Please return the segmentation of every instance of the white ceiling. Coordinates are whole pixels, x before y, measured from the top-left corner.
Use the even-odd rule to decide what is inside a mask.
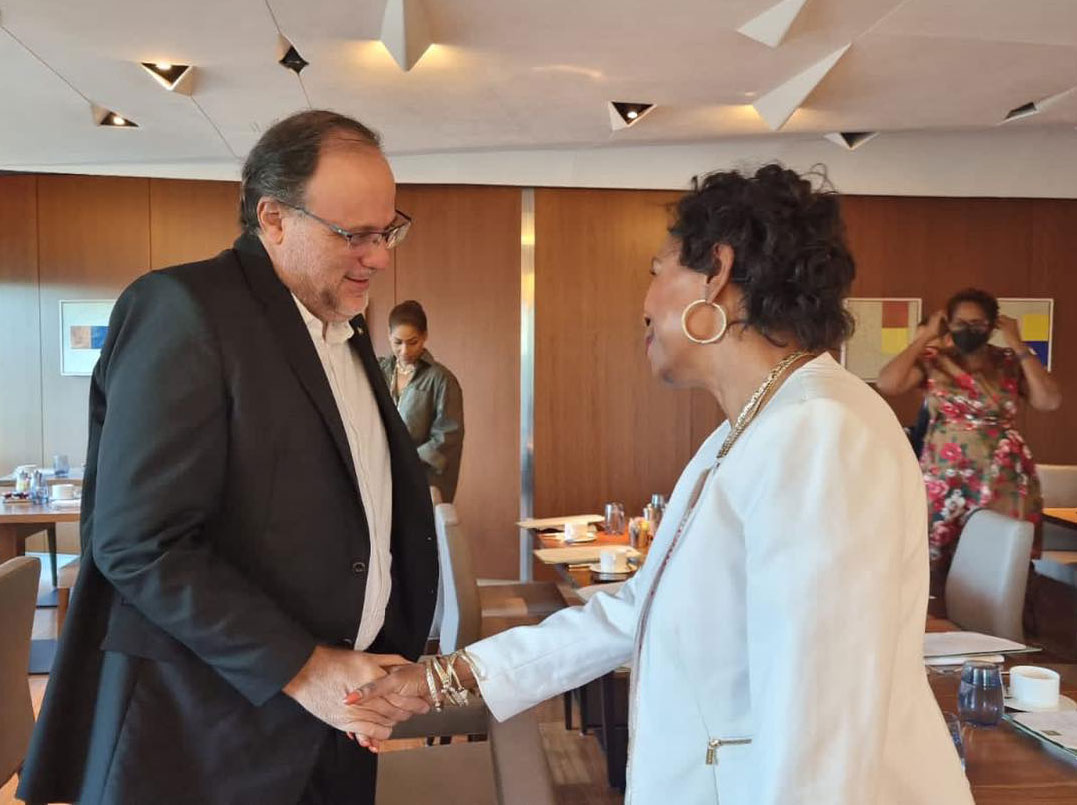
[[[771,49],[735,31],[778,0],[425,0],[436,45],[410,72],[403,72],[377,39],[385,0],[258,0],[0,0],[0,168],[88,168],[108,164],[235,165],[270,122],[309,104],[351,113],[381,131],[390,154],[689,143],[744,137],[786,138],[840,131],[993,130],[1010,109],[1077,87],[1077,0],[809,0],[779,47]],[[778,134],[771,132],[749,103],[849,42],[853,45]],[[163,60],[197,65],[193,97],[167,93],[136,64]],[[1038,115],[1008,124],[1006,129],[1051,127],[1071,133],[1077,146],[1077,91]],[[629,130],[610,132],[607,100],[648,101],[658,107]],[[300,80],[276,63],[278,26],[310,63]],[[117,111],[140,124],[131,130],[94,127],[89,101]]]

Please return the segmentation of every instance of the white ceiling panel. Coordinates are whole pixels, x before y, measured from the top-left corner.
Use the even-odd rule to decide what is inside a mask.
[[[0,129],[0,166],[239,161],[269,123],[309,104],[353,114],[382,132],[389,153],[408,154],[524,148],[600,148],[625,144],[687,143],[755,135],[773,138],[847,130],[931,130],[993,128],[1010,108],[1077,86],[1077,0],[808,0],[778,47],[772,48],[736,32],[739,26],[775,5],[777,0],[553,0],[537,4],[502,0],[425,0],[436,43],[410,72],[402,71],[378,40],[385,0],[51,0],[1,0],[0,87],[6,122]],[[853,45],[779,133],[771,133],[750,104],[848,42]],[[137,66],[138,61],[193,63],[196,69],[193,98],[166,93]],[[652,102],[657,108],[636,125],[612,133],[606,109],[609,100]],[[1070,97],[1038,115],[1014,124],[1023,127],[1077,125],[1077,98]],[[137,121],[138,130],[97,129],[80,94]],[[278,26],[310,63],[299,78],[278,65]],[[41,57],[47,68],[9,37],[8,32]],[[71,90],[51,70],[72,82]]]

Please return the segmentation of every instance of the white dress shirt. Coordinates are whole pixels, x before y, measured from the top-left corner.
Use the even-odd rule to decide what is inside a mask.
[[[636,805],[972,805],[972,797],[942,715],[927,681],[922,652],[928,594],[927,507],[921,472],[893,412],[877,394],[825,354],[793,373],[713,472],[716,455],[730,428],[726,422],[707,440],[680,478],[643,568],[614,595],[597,592],[586,606],[563,609],[539,625],[511,629],[471,646],[485,703],[500,720],[630,662],[633,666],[627,802]],[[695,511],[675,547],[673,538],[699,479],[706,479]]]
[[[293,295],[323,367],[343,423],[358,482],[361,499],[367,519],[371,548],[361,621],[354,645],[355,650],[367,649],[382,628],[391,589],[392,472],[388,440],[371,384],[358,353],[347,342],[355,334],[349,322],[338,322],[327,325],[317,318]]]

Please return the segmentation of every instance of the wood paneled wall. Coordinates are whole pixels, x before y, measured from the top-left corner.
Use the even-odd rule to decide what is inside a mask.
[[[658,192],[557,189],[536,190],[536,260],[534,496],[536,516],[601,511],[603,502],[620,501],[633,514],[656,492],[668,493],[692,452],[692,396],[662,388],[652,379],[643,344],[642,303],[648,284],[651,259],[664,236],[668,205],[677,194]]]
[[[395,251],[394,303],[413,298],[421,303],[427,313],[430,333],[427,349],[456,375],[464,392],[465,435],[460,482],[455,502],[465,534],[470,538],[476,572],[482,577],[515,578],[518,552],[515,524],[519,511],[520,240],[521,192],[518,188],[407,186],[398,190],[398,207],[412,216],[414,224],[406,241]],[[387,327],[388,310],[383,310],[383,291],[377,288],[373,327],[379,354],[388,354]]]
[[[647,284],[649,259],[664,232],[673,192],[540,189],[536,193],[535,511],[538,515],[600,510],[603,501],[620,500],[635,513],[653,491],[669,492],[682,466],[721,417],[716,405],[703,394],[665,390],[651,378],[641,343],[641,305]],[[66,452],[77,463],[85,456],[87,379],[59,376],[59,298],[110,298],[144,270],[209,256],[227,246],[237,232],[235,183],[60,176],[0,176],[0,373],[6,384],[0,399],[0,469]],[[468,425],[459,506],[482,576],[515,575],[515,521],[519,497],[519,188],[402,186],[397,203],[417,221],[391,267],[375,280],[369,316],[379,354],[387,354],[387,313],[396,302],[415,297],[428,309],[431,327],[430,349],[462,380]],[[1002,296],[1052,296],[1056,301],[1054,370],[1067,397],[1061,412],[1026,415],[1023,426],[1039,461],[1077,464],[1077,321],[1070,310],[1077,279],[1077,200],[845,197],[844,212],[858,267],[856,296],[921,296],[929,312],[959,288],[975,284]],[[919,402],[915,393],[893,403],[903,421],[910,421]]]
[[[1074,318],[1077,289],[1077,200],[915,198],[854,196],[843,199],[843,212],[858,268],[853,295],[922,297],[926,314],[943,307],[950,294],[969,286],[979,287],[1001,297],[1052,297],[1055,301],[1053,374],[1060,380],[1065,398],[1062,409],[1051,414],[1024,410],[1021,425],[1037,460],[1044,463],[1077,463],[1077,322]],[[903,422],[913,422],[920,400],[918,391],[891,402]]]
[[[89,378],[60,375],[59,301],[74,299],[115,299],[125,286],[146,270],[215,253],[229,244],[237,232],[235,183],[54,175],[0,177],[0,276],[5,278],[0,306],[0,344],[21,343],[18,353],[0,350],[0,376],[11,379],[20,392],[3,394],[15,407],[0,402],[0,469],[6,474],[15,464],[33,462],[49,465],[54,454],[66,453],[75,467],[84,461],[87,445]],[[61,550],[76,550],[77,538],[74,526],[60,526]],[[10,272],[24,277],[10,292],[6,278]]]

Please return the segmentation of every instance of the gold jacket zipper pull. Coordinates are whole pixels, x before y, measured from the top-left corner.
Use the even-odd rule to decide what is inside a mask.
[[[751,743],[751,738],[740,738],[736,739],[710,739],[708,742],[706,756],[706,765],[718,765],[718,750],[725,745],[745,745]]]
[[[708,741],[708,746],[706,754],[706,765],[717,765],[717,751],[721,743],[720,739],[712,739]]]

